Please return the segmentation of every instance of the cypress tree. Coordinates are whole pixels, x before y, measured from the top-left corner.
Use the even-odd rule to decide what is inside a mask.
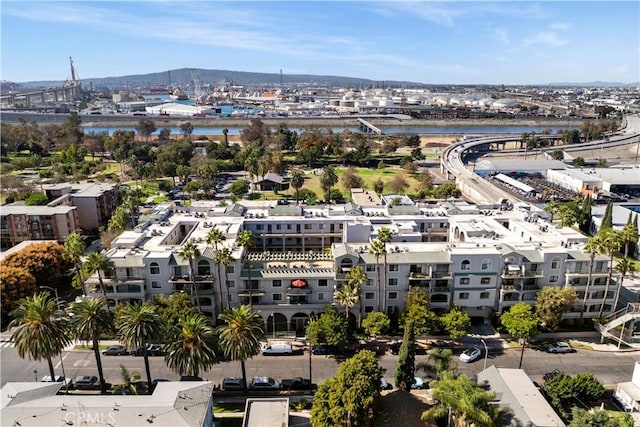
[[[608,229],[612,228],[612,202],[609,202],[606,207],[603,217],[599,232],[601,233],[602,232],[606,229]]]
[[[413,320],[408,320],[405,325],[404,332],[403,341],[400,348],[398,361],[395,372],[395,379],[396,385],[400,390],[410,391],[414,379],[415,361],[415,334]]]
[[[590,229],[591,222],[592,212],[593,199],[588,195],[583,201],[580,213],[579,228],[584,233],[588,233]]]

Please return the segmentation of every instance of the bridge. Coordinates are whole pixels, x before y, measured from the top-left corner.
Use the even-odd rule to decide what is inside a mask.
[[[635,327],[635,323],[640,317],[640,303],[628,303],[626,307],[611,314],[600,322],[596,322],[596,328],[601,334],[602,339],[611,339],[618,342],[619,345],[624,344],[630,347],[634,347],[638,348],[639,344],[635,343],[633,339]]]
[[[358,118],[357,121],[358,121],[360,125],[359,126],[360,130],[365,133],[374,133],[380,135],[384,134],[383,133],[381,129],[375,126],[369,122],[362,118]]]

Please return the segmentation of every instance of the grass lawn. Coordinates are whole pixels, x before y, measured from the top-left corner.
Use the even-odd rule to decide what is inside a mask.
[[[227,402],[225,403],[214,403],[213,412],[216,413],[243,413],[245,408],[245,402]]]

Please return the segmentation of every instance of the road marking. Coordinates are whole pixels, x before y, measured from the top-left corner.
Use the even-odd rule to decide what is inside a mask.
[[[3,341],[5,342],[0,342],[0,348],[10,348],[14,347],[14,346],[13,342],[7,341]]]
[[[89,365],[89,361],[87,360],[77,360],[74,364],[73,366],[76,367],[85,367]]]
[[[69,355],[68,354],[67,352],[61,359],[60,362],[57,363],[54,369],[58,369],[63,362],[65,358]]]

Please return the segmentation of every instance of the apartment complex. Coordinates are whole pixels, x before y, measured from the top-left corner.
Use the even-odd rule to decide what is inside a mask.
[[[579,317],[586,291],[585,317],[594,317],[604,302],[604,313],[611,312],[617,291],[614,282],[605,297],[605,286],[608,273],[608,257],[596,254],[589,286],[589,256],[582,249],[587,238],[576,231],[548,223],[545,214],[528,205],[518,205],[512,210],[487,210],[462,202],[446,202],[438,204],[388,203],[393,197],[385,197],[378,203],[362,206],[354,204],[319,206],[279,205],[275,202],[245,201],[224,207],[208,202],[195,202],[190,209],[162,203],[135,230],[126,231],[116,238],[107,254],[116,266],[105,281],[111,304],[152,299],[158,295],[186,291],[195,299],[188,260],[178,255],[186,241],[194,241],[201,254],[192,262],[201,311],[213,317],[228,306],[249,303],[262,313],[269,332],[276,329],[302,332],[312,313],[319,313],[334,302],[333,293],[345,283],[348,271],[360,265],[368,277],[361,289],[361,306],[352,307],[354,317],[374,311],[402,311],[406,292],[414,286],[429,290],[431,309],[447,310],[454,304],[466,309],[475,322],[487,321],[492,313],[501,312],[520,301],[534,303],[537,291],[545,286],[572,286],[578,293],[578,301],[567,317]],[[231,249],[233,261],[226,269],[215,263],[216,248],[206,243],[208,232],[215,227],[227,238],[217,246]],[[386,245],[386,255],[377,257],[370,253],[371,244],[382,227],[390,228],[394,240]],[[238,245],[236,239],[243,230],[251,231],[255,239],[255,246],[247,248]],[[88,282],[96,295],[100,294],[98,279],[95,275]]]
[[[54,207],[44,206],[27,206],[23,204],[4,205],[0,211],[0,246],[4,249],[14,246],[24,241],[35,240],[55,240],[59,242],[64,242],[69,234],[80,231],[80,225],[77,209],[72,206],[58,206]]]
[[[93,183],[83,184],[62,183],[56,184],[45,185],[44,189],[47,196],[51,202],[47,205],[52,207],[64,205],[73,206],[77,207],[78,215],[80,222],[80,228],[84,230],[97,230],[99,226],[104,225],[111,216],[120,203],[120,198],[117,185],[109,183]]]

